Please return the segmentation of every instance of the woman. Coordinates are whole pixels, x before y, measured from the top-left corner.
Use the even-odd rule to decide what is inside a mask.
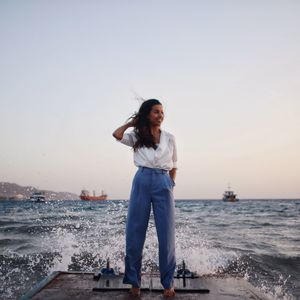
[[[159,259],[160,279],[164,289],[164,296],[171,297],[176,294],[172,285],[176,265],[175,252],[174,209],[173,188],[175,184],[176,168],[177,157],[175,139],[173,135],[165,131],[160,128],[164,118],[164,114],[163,107],[159,101],[155,99],[150,99],[143,102],[137,114],[132,117],[131,121],[120,127],[113,132],[113,136],[122,143],[133,148],[134,152],[134,162],[138,169],[133,180],[128,210],[126,228],[126,243],[125,272],[123,283],[132,285],[131,292],[134,295],[140,295],[141,275],[142,253],[152,204],[159,245]],[[124,133],[129,127],[134,127],[134,130],[129,133]]]

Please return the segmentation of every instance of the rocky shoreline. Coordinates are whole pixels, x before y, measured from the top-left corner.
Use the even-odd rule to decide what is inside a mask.
[[[67,192],[58,192],[47,190],[40,190],[32,186],[21,186],[17,184],[13,183],[5,182],[0,182],[0,201],[3,200],[20,200],[20,201],[29,199],[32,194],[32,193],[36,192],[41,191],[44,193],[47,200],[80,200],[79,195],[73,193]]]

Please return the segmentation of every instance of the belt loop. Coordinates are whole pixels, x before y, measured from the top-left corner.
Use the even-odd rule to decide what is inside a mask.
[[[141,167],[141,172],[145,171],[144,170],[144,167]]]

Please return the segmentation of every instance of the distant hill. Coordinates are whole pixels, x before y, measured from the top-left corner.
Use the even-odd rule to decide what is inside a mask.
[[[34,187],[30,186],[21,186],[14,183],[4,182],[0,182],[0,200],[9,199],[24,200],[29,198],[33,192],[41,191],[45,192],[46,199],[49,200],[79,200],[79,196],[77,194],[66,192],[57,192],[46,190],[40,190]]]

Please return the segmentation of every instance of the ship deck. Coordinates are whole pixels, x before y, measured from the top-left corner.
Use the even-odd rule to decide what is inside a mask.
[[[129,294],[129,286],[122,284],[122,276],[120,275],[108,280],[103,278],[97,281],[94,280],[94,273],[72,272],[62,272],[58,271],[51,274],[20,298],[20,300],[67,300],[71,299],[90,300],[100,299],[107,300],[116,299],[120,300],[139,299],[149,300],[152,299],[165,299],[162,294],[162,288],[159,282],[159,274],[143,274],[142,279],[142,289],[140,297],[134,297]],[[260,291],[244,279],[225,276],[211,276],[207,277],[201,277],[193,279],[187,279],[184,288],[182,279],[174,279],[174,284],[176,295],[174,299],[179,300],[183,299],[190,300],[200,299],[207,300],[239,300],[243,299],[260,300],[268,299]]]

